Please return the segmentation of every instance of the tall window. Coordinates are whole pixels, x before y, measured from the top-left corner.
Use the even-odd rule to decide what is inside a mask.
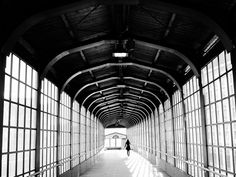
[[[184,102],[186,107],[186,113],[187,135],[187,141],[188,155],[188,159],[189,161],[198,166],[188,165],[189,175],[200,177],[203,176],[204,171],[199,168],[196,167],[199,166],[203,167],[203,159],[202,128],[201,130],[202,125],[201,121],[200,102],[199,81],[194,75],[183,87],[184,98]]]
[[[164,104],[165,110],[165,137],[167,137],[166,140],[166,151],[168,155],[169,155],[171,156],[167,156],[167,162],[171,164],[174,164],[174,159],[171,157],[169,157],[174,155],[174,150],[173,145],[174,147],[173,140],[173,124],[171,108],[170,101],[168,100],[166,100]]]
[[[5,77],[4,100],[3,132],[2,153],[2,161],[1,168],[2,166],[1,176],[7,177],[18,176],[26,176],[35,172],[35,161],[36,139],[36,123],[37,87],[37,72],[28,65],[23,61],[19,59],[16,55],[10,54],[6,62]]]
[[[80,131],[81,129],[80,134],[80,162],[83,162],[85,159],[86,148],[86,144],[84,143],[86,143],[85,139],[86,135],[86,118],[85,113],[86,115],[85,111],[86,112],[85,108],[82,105],[81,109],[80,120]]]
[[[223,51],[219,56],[213,59],[210,63],[202,69],[202,81],[203,89],[205,100],[204,104],[205,104],[207,136],[208,156],[209,166],[211,170],[225,174],[228,176],[234,176],[236,167],[234,165],[236,162],[236,122],[235,103],[235,99],[234,82],[231,61],[230,55]],[[213,173],[209,175],[214,176]]]
[[[79,145],[80,141],[79,143],[80,137],[79,138],[80,134],[80,111],[79,113],[80,109],[80,106],[78,102],[76,100],[73,104],[73,108],[72,125],[72,129],[73,143],[72,148],[73,162],[72,160],[73,164],[72,165],[73,167],[79,164]]]
[[[186,160],[186,152],[185,141],[186,143],[185,137],[185,133],[183,115],[183,109],[181,95],[180,91],[176,91],[173,96],[173,116],[174,122],[175,146],[175,156],[182,160],[180,160],[176,159],[176,167],[184,171],[186,171],[185,167],[185,163],[182,161]]]
[[[58,89],[56,86],[46,79],[45,78],[42,82],[41,93],[41,106],[40,133],[40,170],[43,170],[51,167],[56,165],[57,155],[57,125],[58,103]],[[56,167],[54,168],[50,168],[52,169],[46,171],[43,176],[48,177],[55,177],[57,173],[56,171],[57,169]]]
[[[90,113],[91,112],[87,111],[86,120],[86,159],[90,158],[90,153],[91,147],[90,149],[91,143],[91,124]]]
[[[60,174],[61,174],[69,170],[70,168],[70,157],[71,153],[70,149],[71,139],[71,109],[70,111],[71,105],[71,99],[64,91],[61,95],[60,104],[60,127],[60,132],[59,151],[59,163],[61,164],[60,169]]]
[[[161,159],[166,160],[166,144],[165,129],[165,125],[164,112],[163,107],[161,104],[159,107],[159,114],[160,122],[159,120],[160,124],[160,138],[161,144],[160,148],[161,154]]]

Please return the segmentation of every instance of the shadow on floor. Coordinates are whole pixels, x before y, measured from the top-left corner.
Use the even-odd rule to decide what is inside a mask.
[[[131,155],[128,157],[125,150],[105,150],[107,151],[103,151],[97,163],[89,170],[80,177],[168,177],[168,175],[167,175],[153,166],[150,162],[138,154],[132,151],[131,150]]]

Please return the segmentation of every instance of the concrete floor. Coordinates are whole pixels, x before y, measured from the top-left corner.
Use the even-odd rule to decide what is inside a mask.
[[[168,175],[154,166],[147,160],[138,154],[132,151],[131,150],[131,155],[128,157],[125,150],[107,150],[102,152],[97,162],[91,169],[84,173],[81,177],[169,177]]]

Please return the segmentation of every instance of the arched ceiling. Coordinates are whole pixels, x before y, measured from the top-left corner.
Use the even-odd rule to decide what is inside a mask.
[[[6,54],[12,51],[18,54],[39,71],[42,80],[45,76],[55,83],[61,91],[66,91],[72,98],[76,100],[101,120],[105,127],[116,125],[120,126],[129,127],[152,115],[155,109],[173,94],[177,89],[181,90],[183,84],[193,75],[199,77],[200,68],[209,60],[210,56],[215,55],[218,51],[223,49],[232,50],[235,37],[235,0],[227,0],[220,2],[213,2],[209,0],[182,0],[178,1],[170,0],[166,1],[142,0],[132,0],[128,1],[122,0],[113,1],[105,0],[90,0],[50,2],[45,0],[25,2],[14,1],[3,1],[1,7],[1,23],[4,27],[0,36],[1,53]],[[128,49],[129,56],[124,58],[115,58],[112,54],[117,48],[119,41],[127,51]],[[131,51],[128,42],[135,44]]]

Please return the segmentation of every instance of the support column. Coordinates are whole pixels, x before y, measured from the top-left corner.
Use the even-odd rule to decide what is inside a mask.
[[[57,146],[57,151],[56,164],[58,165],[59,163],[59,159],[60,151],[59,147],[60,143],[60,104],[61,96],[61,92],[58,92],[59,96],[58,94],[58,103],[57,107],[58,105],[57,111],[58,109],[57,116],[57,144],[56,148]],[[61,166],[57,166],[57,175],[58,177],[60,173],[59,174],[60,167]]]
[[[184,96],[183,91],[180,91],[181,97],[182,108],[183,114],[183,118],[184,134],[185,138],[184,139],[185,143],[184,141],[185,146],[185,150],[186,152],[185,157],[185,161],[188,161],[189,157],[188,159],[188,153],[187,138],[187,130],[186,115],[186,111],[184,101]],[[189,174],[188,165],[186,162],[185,165],[186,173]]]
[[[0,160],[0,174],[2,170],[1,168],[2,160],[2,147],[3,125],[4,103],[4,90],[5,74],[6,58],[6,56],[4,54],[0,53],[0,118],[1,116],[0,121],[0,155],[1,153]]]
[[[73,155],[73,124],[72,126],[73,122],[73,102],[71,98],[70,114],[70,171],[73,167],[73,163],[72,161]]]
[[[206,125],[206,119],[204,105],[204,100],[203,89],[201,81],[201,76],[197,79],[199,79],[199,84],[200,100],[201,117],[201,121],[202,125],[201,124],[202,130],[202,137],[203,153],[204,167],[207,168],[208,168],[208,159],[207,146],[207,142]],[[204,177],[209,177],[209,173],[208,171],[204,171]]]
[[[42,81],[39,76],[41,75],[39,73],[38,75],[38,81],[37,98],[37,107],[36,128],[36,146],[35,163],[35,172],[41,171],[40,170],[40,137],[41,139],[40,135],[40,131],[41,115],[41,93]]]

